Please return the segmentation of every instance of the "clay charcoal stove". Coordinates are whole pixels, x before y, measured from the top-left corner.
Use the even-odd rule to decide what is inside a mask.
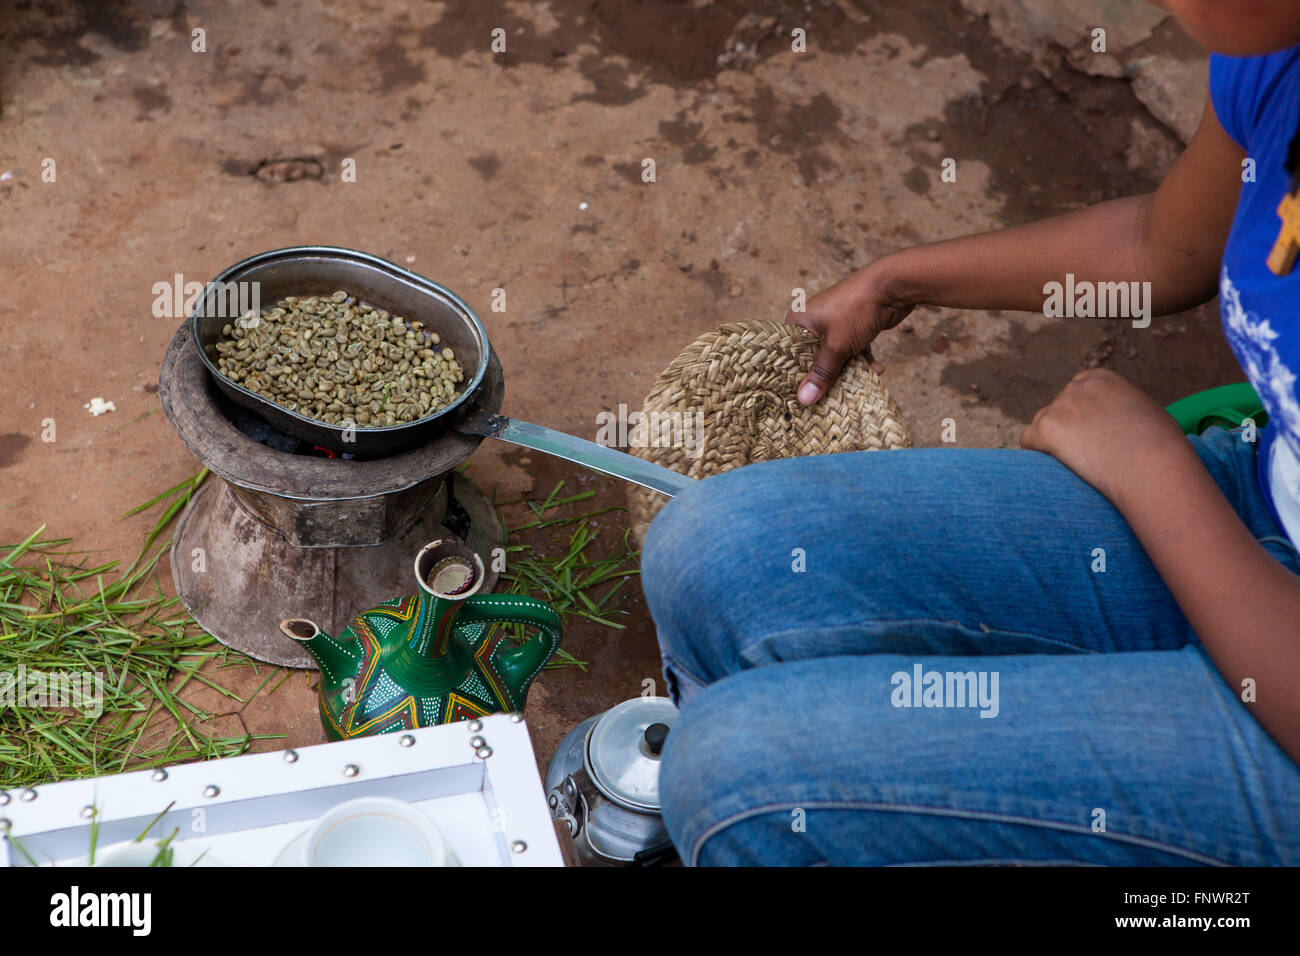
[[[499,522],[484,495],[456,469],[477,447],[482,438],[447,430],[408,450],[366,458],[337,453],[284,433],[262,418],[234,403],[217,388],[199,356],[188,323],[179,328],[162,365],[159,394],[164,410],[186,447],[214,476],[196,494],[179,521],[170,558],[179,597],[202,627],[229,646],[264,661],[290,667],[314,667],[313,661],[276,626],[284,617],[311,617],[333,634],[343,629],[359,612],[409,590],[409,556],[430,540],[455,536],[479,554],[487,570],[484,591],[496,585],[491,552],[504,544]],[[472,397],[472,405],[492,415],[499,411],[505,391],[500,363],[491,355],[481,384]]]

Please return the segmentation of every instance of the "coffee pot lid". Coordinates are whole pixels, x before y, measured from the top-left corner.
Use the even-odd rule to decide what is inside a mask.
[[[659,812],[659,786],[660,755],[669,730],[678,712],[668,697],[641,697],[622,702],[601,715],[590,732],[587,744],[588,769],[595,784],[613,801],[634,810]]]

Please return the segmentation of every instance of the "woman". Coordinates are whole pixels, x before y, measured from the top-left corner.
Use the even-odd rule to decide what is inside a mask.
[[[1051,282],[1149,282],[1155,313],[1180,312],[1220,294],[1225,334],[1271,415],[1260,441],[1250,427],[1187,439],[1160,406],[1112,371],[1083,371],[1024,429],[1020,450],[926,450],[826,456],[758,464],[706,480],[665,507],[647,537],[643,573],[671,691],[684,709],[665,747],[661,781],[665,820],[683,859],[696,864],[917,863],[1300,864],[1300,397],[1300,271],[1280,208],[1300,237],[1300,9],[1288,0],[1168,0],[1164,5],[1212,54],[1210,92],[1199,130],[1158,190],[1029,225],[905,250],[879,260],[811,300],[806,313],[787,317],[821,335],[822,345],[798,399],[817,402],[844,362],[919,305],[1040,311]]]

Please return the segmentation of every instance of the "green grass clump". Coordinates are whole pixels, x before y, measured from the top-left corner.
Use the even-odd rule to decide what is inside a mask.
[[[119,561],[91,565],[88,552],[70,550],[71,538],[44,538],[44,525],[21,543],[0,545],[0,687],[10,685],[18,673],[98,675],[102,682],[102,713],[95,715],[93,706],[53,706],[20,702],[16,687],[0,702],[0,790],[241,753],[256,739],[253,734],[220,735],[202,728],[214,716],[181,696],[191,681],[208,686],[241,705],[246,702],[199,671],[211,660],[223,665],[253,663],[200,630],[178,600],[163,593],[153,572],[170,545],[151,552],[150,547],[206,476],[206,470],[139,508],[132,514],[172,497],[172,501],[130,567],[118,572]]]
[[[611,507],[565,516],[555,516],[556,509],[592,498],[594,490],[560,498],[565,482],[559,482],[545,499],[510,501],[501,504],[525,504],[532,515],[531,521],[506,529],[510,538],[528,531],[528,538],[541,539],[536,543],[507,545],[507,569],[502,578],[511,582],[507,593],[532,596],[548,602],[568,627],[573,616],[613,629],[624,630],[626,625],[611,619],[610,602],[632,575],[639,574],[639,553],[626,529],[606,557],[592,556],[599,533],[594,517],[624,509]],[[560,648],[547,669],[577,667],[585,671],[588,665]],[[512,625],[516,641],[524,638],[523,625]]]

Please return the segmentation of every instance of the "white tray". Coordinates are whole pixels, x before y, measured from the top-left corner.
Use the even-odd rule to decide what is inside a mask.
[[[89,808],[97,807],[100,824],[97,848],[133,839],[170,803],[172,808],[150,829],[150,837],[162,838],[176,829],[177,865],[203,854],[200,865],[268,866],[325,811],[344,801],[367,796],[387,796],[407,801],[430,815],[464,866],[563,866],[563,861],[544,796],[527,727],[520,716],[500,714],[486,718],[285,751],[257,754],[51,784],[0,793],[0,834],[7,830],[40,865],[79,865],[89,852]],[[20,849],[0,839],[0,866],[30,866]],[[481,737],[487,749],[470,744]]]

